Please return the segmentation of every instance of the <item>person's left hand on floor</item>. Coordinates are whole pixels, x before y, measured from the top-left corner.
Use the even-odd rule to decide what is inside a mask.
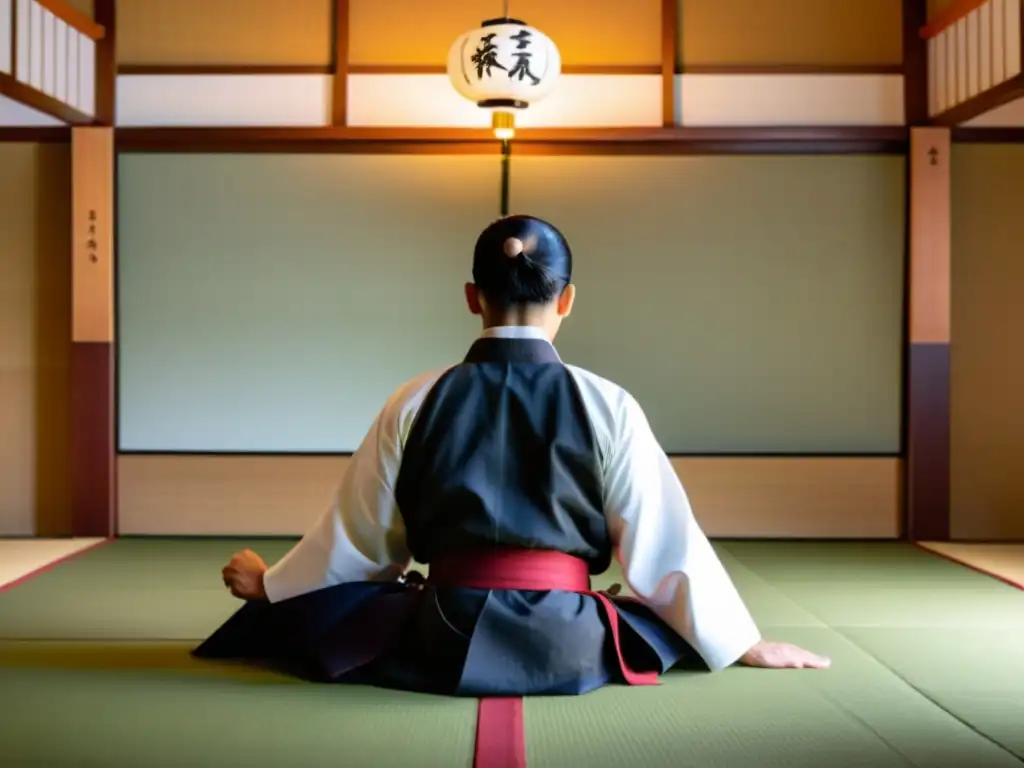
[[[789,643],[771,642],[762,640],[750,649],[740,660],[740,664],[745,666],[772,669],[828,669],[831,665],[830,659],[808,651]]]
[[[265,562],[255,553],[247,549],[234,555],[228,565],[223,568],[222,573],[224,583],[235,597],[246,600],[265,600],[267,596],[264,588],[263,577],[267,569]]]

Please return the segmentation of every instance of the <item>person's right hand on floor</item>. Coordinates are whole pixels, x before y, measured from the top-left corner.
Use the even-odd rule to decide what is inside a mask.
[[[224,583],[235,597],[246,600],[266,600],[267,596],[264,588],[263,577],[267,567],[263,560],[255,553],[247,549],[234,555],[230,562],[221,570]]]
[[[762,640],[755,645],[739,660],[740,664],[747,666],[774,669],[825,669],[830,667],[831,663],[828,658],[815,654],[788,643],[771,642]]]

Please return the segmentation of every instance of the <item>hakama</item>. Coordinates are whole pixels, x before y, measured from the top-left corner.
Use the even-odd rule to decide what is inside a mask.
[[[412,380],[390,398],[350,462],[331,507],[293,549],[264,575],[268,600],[248,602],[194,652],[200,658],[247,659],[314,680],[369,684],[417,691],[479,697],[586,693],[609,683],[647,684],[681,661],[716,671],[733,664],[761,638],[756,626],[694,516],[684,490],[637,402],[623,389],[587,371],[566,364],[536,328],[508,327],[487,330],[459,365]],[[616,555],[636,599],[591,592],[588,575],[604,572]],[[430,568],[425,582],[405,574],[413,559]]]

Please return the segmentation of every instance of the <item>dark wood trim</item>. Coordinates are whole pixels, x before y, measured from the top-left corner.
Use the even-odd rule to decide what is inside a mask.
[[[957,0],[929,21],[926,16],[925,23],[919,27],[919,37],[926,40],[937,36],[984,4],[989,0]]]
[[[71,127],[57,126],[35,127],[6,127],[0,126],[0,143],[9,142],[52,143],[70,142],[71,134]]]
[[[1024,143],[1024,127],[1006,128],[975,128],[955,127],[951,129],[952,140],[957,143],[987,143],[1010,144]]]
[[[347,126],[347,113],[349,58],[349,39],[350,13],[349,0],[334,0],[333,11],[333,41],[332,45],[333,71],[331,116],[331,124],[335,126]]]
[[[662,55],[661,67],[662,83],[662,125],[670,128],[676,124],[676,92],[675,79],[677,67],[678,27],[679,0],[662,0],[661,11]]]
[[[82,125],[93,123],[93,118],[66,104],[16,79],[11,75],[4,73],[0,73],[0,95],[5,96],[26,106],[51,116],[70,124]]]
[[[1004,105],[1024,97],[1024,73],[1021,73],[959,104],[932,118],[931,122],[936,125],[945,126],[957,126]]]
[[[74,342],[72,346],[72,530],[76,537],[110,537],[116,534],[116,455],[114,449],[113,419],[114,399],[114,358],[112,344],[103,342]]]
[[[667,457],[678,459],[720,459],[724,460],[747,459],[765,459],[832,460],[837,459],[860,460],[898,460],[902,458],[902,452],[870,453],[828,452],[813,453],[780,451],[770,452],[690,452],[666,451]],[[255,451],[150,450],[129,450],[117,449],[117,456],[175,457],[236,458],[349,458],[353,456],[353,451],[293,452]]]
[[[334,68],[332,64],[316,65],[246,65],[230,64],[224,65],[210,64],[177,65],[127,64],[120,64],[117,71],[118,75],[135,76],[198,76],[209,75],[228,76],[251,75],[326,75],[333,74]]]
[[[119,66],[118,75],[147,75],[152,76],[175,75],[195,76],[206,75],[307,75],[316,74],[325,75],[334,73],[334,64],[314,65],[295,65],[197,64],[191,65],[126,64]],[[442,64],[424,64],[420,65],[351,64],[346,67],[348,75],[409,75],[446,74],[446,67]],[[562,73],[570,75],[658,75],[662,73],[662,66],[657,64],[647,65],[570,65],[562,66]]]
[[[738,128],[660,128],[546,129],[521,129],[516,136],[517,154],[851,154],[905,153],[909,132],[903,127]],[[118,128],[116,134],[118,152],[279,152],[497,154],[501,148],[488,129],[419,129],[327,127],[323,128]]]
[[[95,41],[101,40],[105,34],[105,27],[78,11],[62,0],[34,0],[41,6],[73,28]]]
[[[123,64],[118,67],[118,75],[141,75],[154,76],[175,75],[192,76],[215,75],[226,76],[249,75],[325,75],[334,73],[334,64],[286,65],[262,64]],[[673,74],[726,75],[901,75],[904,71],[903,65],[752,65],[698,65],[675,69]],[[565,64],[561,70],[564,75],[605,75],[614,76],[663,75],[664,67],[660,64]],[[445,64],[350,64],[347,68],[348,75],[413,75],[446,74]]]
[[[929,118],[928,43],[918,33],[927,20],[927,0],[902,0],[902,40],[903,56],[904,120],[908,127],[927,123]],[[904,281],[902,317],[901,384],[901,413],[900,436],[901,445],[906,452],[916,436],[912,431],[911,413],[915,407],[914,396],[911,390],[911,318],[912,196],[914,192],[911,162],[909,157],[905,169],[905,219],[903,275]],[[901,463],[900,538],[911,538],[914,525],[912,516],[916,499],[911,493],[915,480],[912,461],[908,460]]]
[[[908,354],[908,420],[909,438],[907,450],[906,477],[907,536],[914,541],[947,541],[950,536],[950,344],[936,343],[910,343]]]
[[[769,64],[695,64],[683,66],[677,70],[677,74],[691,75],[695,74],[700,75],[902,75],[905,67],[901,64],[857,65]]]
[[[116,58],[116,0],[94,0],[94,14],[97,21],[105,27],[106,34],[96,45],[95,122],[101,125],[113,126],[116,120],[117,63]]]
[[[909,126],[926,124],[929,118],[928,44],[919,34],[919,30],[927,22],[927,0],[902,0],[903,48],[904,102],[904,120]]]
[[[662,68],[659,64],[641,65],[563,64],[561,70],[564,75],[654,75],[661,74]],[[421,64],[417,65],[405,64],[388,65],[384,64],[350,64],[348,70],[349,74],[372,74],[376,75],[387,74],[393,75],[434,74],[446,74],[447,70],[444,64]]]

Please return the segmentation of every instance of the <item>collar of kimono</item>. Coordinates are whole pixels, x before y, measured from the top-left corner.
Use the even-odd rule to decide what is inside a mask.
[[[529,326],[500,326],[486,329],[472,346],[465,359],[465,363],[560,363],[561,359],[554,347],[542,329]]]
[[[527,339],[535,339],[551,343],[547,335],[543,329],[535,326],[495,326],[486,329],[481,333],[481,338]]]

